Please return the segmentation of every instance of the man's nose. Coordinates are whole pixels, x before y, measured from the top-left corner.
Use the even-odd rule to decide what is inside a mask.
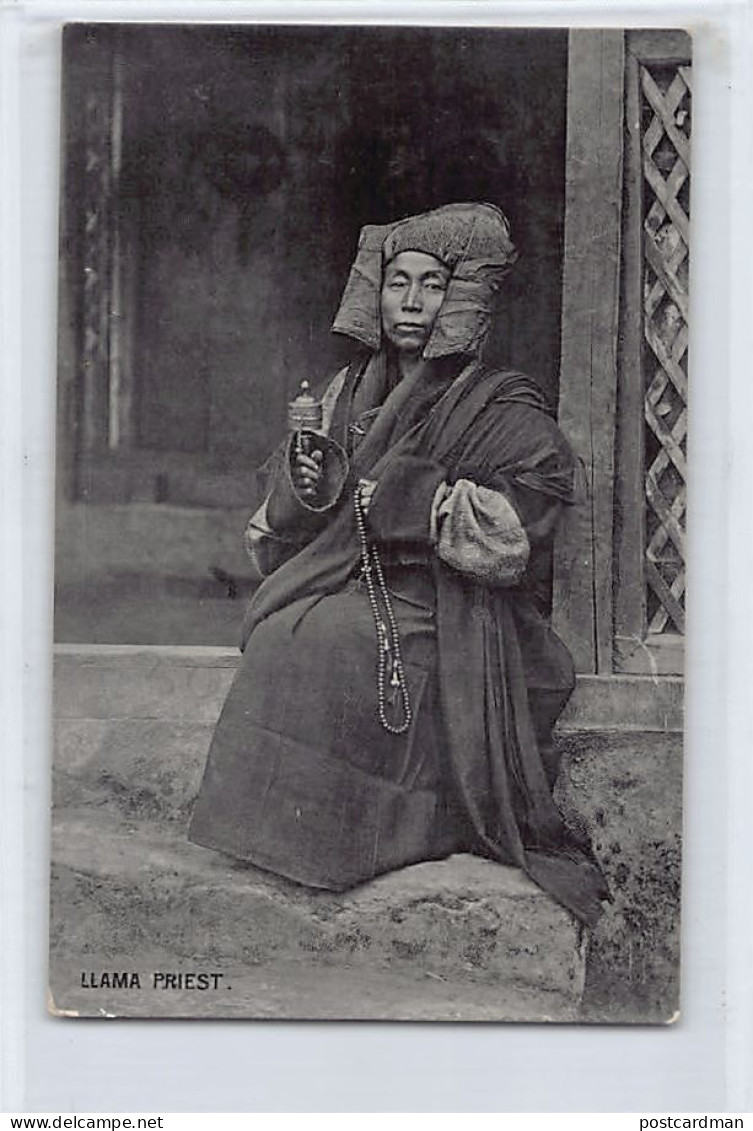
[[[405,310],[418,310],[422,309],[422,295],[420,282],[416,281],[410,284],[404,295],[403,306]]]

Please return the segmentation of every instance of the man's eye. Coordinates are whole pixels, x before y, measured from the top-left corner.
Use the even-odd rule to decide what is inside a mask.
[[[446,284],[439,282],[428,282],[426,285],[429,290],[440,292],[444,292],[446,289]]]

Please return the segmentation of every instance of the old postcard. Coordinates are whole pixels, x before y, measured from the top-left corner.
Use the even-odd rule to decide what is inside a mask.
[[[679,30],[90,23],[64,28],[63,61],[50,1007],[59,1016],[633,1022],[667,1022],[678,1016],[692,42]]]

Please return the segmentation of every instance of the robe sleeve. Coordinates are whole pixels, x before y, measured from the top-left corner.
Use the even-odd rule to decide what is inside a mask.
[[[284,535],[274,530],[270,524],[267,512],[269,500],[265,500],[249,520],[243,534],[243,543],[246,551],[261,577],[266,577],[291,557],[305,544],[305,540]]]
[[[552,528],[560,505],[550,499],[542,509],[533,491],[515,491],[507,484],[488,487],[463,478],[448,486],[446,469],[434,461],[413,457],[402,457],[393,463],[375,488],[368,516],[370,530],[380,543],[392,546],[424,545],[428,549],[432,547],[444,563],[484,583],[492,585],[514,585],[522,578],[529,560],[532,542],[540,541],[544,512],[548,513]],[[528,505],[520,505],[523,498]]]
[[[251,517],[244,532],[244,546],[261,575],[266,576],[301,549],[328,521],[330,514],[339,503],[348,470],[348,459],[340,444],[321,435],[316,441],[323,452],[322,476],[315,501],[311,503],[301,495],[296,488],[291,475],[291,462],[293,458],[293,437],[287,441],[276,470],[271,479],[270,489],[263,503]]]

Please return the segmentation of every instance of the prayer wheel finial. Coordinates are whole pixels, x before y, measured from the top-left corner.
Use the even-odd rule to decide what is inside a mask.
[[[306,431],[321,431],[323,416],[322,402],[315,399],[310,390],[310,386],[308,380],[302,380],[298,395],[289,403],[288,410],[289,429],[295,432]]]

